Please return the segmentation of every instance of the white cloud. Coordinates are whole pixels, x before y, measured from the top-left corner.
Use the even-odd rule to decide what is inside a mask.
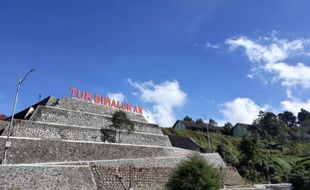
[[[310,111],[310,100],[308,100],[304,102],[298,99],[297,99],[290,100],[292,99],[288,100],[281,101],[281,105],[283,110],[287,110],[293,112],[296,116],[300,110],[303,108]]]
[[[115,100],[122,102],[124,102],[125,96],[123,93],[119,92],[117,93],[108,93],[108,97]]]
[[[242,37],[227,39],[225,44],[228,44],[231,50],[233,50],[238,47],[244,47],[245,53],[250,61],[256,64],[251,70],[251,73],[247,75],[248,78],[252,78],[258,75],[261,80],[262,78],[265,84],[277,81],[283,86],[287,89],[287,94],[289,98],[293,97],[292,93],[292,89],[299,87],[306,89],[310,88],[310,68],[303,63],[293,63],[289,58],[297,57],[302,55],[305,56],[310,56],[309,51],[310,39],[301,38],[293,40],[284,39],[280,39],[274,36],[270,37],[260,37],[254,40],[244,36],[240,36]],[[271,75],[271,81],[268,81],[268,76]]]
[[[146,108],[145,110],[144,108],[143,114],[145,118],[146,118],[149,123],[156,123],[156,121],[154,117],[154,115],[150,110]]]
[[[155,84],[151,81],[147,82],[133,82],[129,78],[128,83],[139,91],[134,93],[139,96],[142,101],[152,104],[152,110],[147,112],[149,119],[154,121],[158,124],[163,127],[171,127],[176,120],[174,113],[174,109],[183,106],[186,101],[187,95],[184,91],[182,91],[178,82],[176,81],[166,81],[159,84]]]
[[[223,115],[223,119],[221,119],[222,124],[224,120],[225,121],[228,121],[234,124],[239,122],[242,123],[252,123],[254,119],[258,118],[259,111],[264,110],[265,110],[265,107],[261,107],[256,104],[255,102],[248,98],[241,98],[239,97],[235,99],[224,103],[220,111]]]
[[[262,63],[273,63],[281,61],[300,53],[304,51],[304,45],[309,43],[309,40],[301,39],[290,41],[286,39],[279,39],[275,37],[270,38],[266,37],[261,37],[257,40],[251,40],[244,36],[241,37],[228,39],[224,42],[229,45],[230,49],[233,50],[238,47],[243,47],[245,50],[245,52],[251,62]]]
[[[280,62],[282,63],[269,63],[265,65],[265,70],[276,75],[275,79],[280,80],[282,85],[288,87],[300,86],[304,88],[310,88],[310,67],[305,66],[303,63],[299,63],[296,65],[290,65]]]
[[[209,48],[216,49],[220,48],[220,45],[218,44],[214,44],[210,42],[205,42],[207,43],[197,43],[193,45],[196,47],[203,47],[204,50],[205,48],[205,50]]]

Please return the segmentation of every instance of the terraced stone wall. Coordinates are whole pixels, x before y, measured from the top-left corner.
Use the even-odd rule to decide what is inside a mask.
[[[73,167],[43,166],[0,166],[0,189],[9,189],[20,190],[24,189],[39,190],[43,189],[47,190],[58,189],[69,190],[73,189],[90,190],[95,190],[97,189],[93,179],[91,171],[89,167]]]
[[[12,130],[12,135],[18,137],[46,138],[53,139],[73,140],[82,141],[108,142],[130,144],[146,145],[163,146],[171,146],[170,142],[167,136],[163,135],[151,134],[142,133],[138,132],[129,133],[126,131],[116,131],[112,128],[106,128],[104,129],[79,127],[75,126],[61,125],[56,125],[44,123],[37,122],[23,121],[18,121],[20,122],[15,122],[15,126],[13,132]]]
[[[113,167],[95,166],[91,167],[98,189],[102,189],[117,190],[124,189],[123,187],[127,188],[131,185],[132,189],[143,190],[147,190],[145,189],[152,190],[163,189],[164,186],[168,179],[168,177],[172,170],[172,168],[163,168],[159,167],[153,168],[137,168],[128,166],[126,167]]]
[[[70,125],[87,127],[94,128],[99,128],[99,129],[108,127],[112,126],[111,117],[106,116],[97,114],[93,114],[84,112],[76,111],[61,109],[53,107],[45,106],[39,106],[36,110],[31,118],[31,121],[37,121],[57,124]],[[163,134],[157,125],[153,124],[146,123],[140,122],[134,122],[135,131],[140,132],[159,134]]]
[[[8,126],[9,124],[9,122],[0,120],[0,136]]]
[[[35,163],[54,162],[77,161],[102,160],[119,159],[141,158],[184,155],[189,153],[189,151],[168,147],[150,146],[132,145],[109,143],[82,142],[76,141],[68,141],[44,139],[32,139],[11,137],[12,145],[8,152],[7,158],[9,163],[13,164],[24,163]],[[4,152],[5,137],[0,137],[0,155]]]

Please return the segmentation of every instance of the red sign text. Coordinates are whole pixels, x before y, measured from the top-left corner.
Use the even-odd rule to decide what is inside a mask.
[[[108,97],[103,97],[99,95],[93,95],[92,93],[80,90],[81,89],[71,88],[70,89],[71,93],[71,97],[74,97],[83,100],[93,103],[100,104],[104,106],[113,107],[111,108],[119,109],[125,111],[132,112],[140,114],[143,114],[143,108],[140,106],[133,106],[132,104],[128,103],[121,102],[117,100],[112,99]]]

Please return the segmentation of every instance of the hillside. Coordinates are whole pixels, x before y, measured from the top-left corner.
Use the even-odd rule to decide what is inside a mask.
[[[260,165],[256,168],[256,175],[253,181],[264,183],[271,181],[272,183],[291,182],[294,180],[294,175],[302,170],[309,171],[310,167],[310,140],[282,140],[270,138],[265,138],[259,137],[258,141],[258,145],[260,153],[259,163]],[[251,178],[248,173],[245,172],[243,164],[240,159],[241,155],[240,151],[238,147],[242,141],[242,137],[233,137],[220,134],[210,133],[211,144],[212,146],[212,151],[218,151],[226,162],[235,167],[247,178]],[[162,128],[163,133],[167,135],[172,134],[185,137],[189,137],[203,147],[208,148],[208,137],[206,133],[197,131],[185,130],[177,130],[170,128]],[[301,176],[297,176],[296,180],[300,180],[299,178],[305,176],[306,180],[310,180],[306,177],[309,176],[309,172],[307,172]],[[306,186],[304,186],[309,189],[310,187]],[[257,169],[258,168],[264,168],[262,169]],[[305,188],[303,187],[299,189]]]

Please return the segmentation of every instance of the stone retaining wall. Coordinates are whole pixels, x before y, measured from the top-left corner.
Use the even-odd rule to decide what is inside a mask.
[[[174,167],[179,163],[184,160],[188,158],[188,155],[184,156],[175,156],[144,158],[135,158],[127,159],[105,160],[99,160],[81,161],[77,161],[67,162],[57,163],[59,165],[97,165],[109,167],[122,167],[130,165],[141,168],[142,166],[143,168],[150,167]],[[220,169],[221,168],[226,168],[227,166],[220,156],[216,153],[209,153],[205,154],[199,154],[202,156],[207,160],[209,164],[216,168]],[[51,165],[56,164],[54,163],[44,163],[44,165]]]
[[[8,126],[9,124],[9,122],[0,120],[0,136]]]
[[[109,142],[115,142],[129,144],[149,145],[160,146],[171,146],[170,142],[167,136],[163,135],[155,135],[136,132],[130,133],[123,131],[116,132],[115,130],[111,129],[104,129],[79,127],[74,126],[62,125],[56,125],[44,123],[27,121],[18,121],[20,122],[15,122],[14,129],[12,132],[12,136],[21,137],[44,138],[48,138],[69,140],[88,141],[103,142],[107,140]],[[115,141],[109,141],[109,138],[105,137],[108,135],[110,137],[115,137]]]
[[[168,177],[172,170],[172,168],[136,168],[128,166],[129,167],[110,167],[96,166],[92,166],[91,168],[94,175],[95,179],[98,189],[120,190],[129,187],[129,183],[134,190],[157,190],[161,189],[162,190],[164,186],[168,179]]]
[[[190,154],[187,150],[169,147],[149,146],[134,145],[110,143],[81,142],[77,141],[67,141],[42,139],[29,139],[12,137],[11,139],[12,145],[8,152],[8,162],[12,164],[25,163],[35,163],[54,162],[77,161],[100,160],[120,159],[152,157],[175,156],[180,156]],[[5,137],[0,137],[0,153],[2,154],[4,150]]]
[[[87,112],[105,115],[110,116],[112,116],[113,113],[119,110],[120,109],[117,109],[105,106],[98,104],[87,102],[86,101],[75,98],[71,98],[65,97],[67,98],[63,98],[59,99],[58,103],[56,106],[58,107],[67,109],[72,110]],[[127,116],[132,120],[134,120],[142,122],[147,122],[147,121],[143,115],[129,112],[126,111]]]
[[[225,185],[233,186],[238,185],[242,185],[249,184],[251,183],[247,181],[243,178],[240,175],[236,168],[230,166],[228,167],[221,167],[220,170],[222,176],[225,183]]]
[[[38,121],[50,123],[60,124],[67,125],[71,125],[87,127],[97,128],[101,129],[112,125],[111,118],[107,116],[76,111],[62,109],[53,107],[44,106],[39,106],[36,110],[31,118],[32,121]],[[135,127],[135,131],[140,132],[159,134],[163,134],[157,125],[140,122],[134,122]]]
[[[207,149],[202,147],[199,145],[194,141],[191,138],[185,137],[174,135],[168,135],[169,138],[172,146],[182,148],[187,149],[198,152],[205,153],[209,151]]]
[[[12,189],[16,190],[20,189],[37,190],[53,190],[57,189],[68,190],[78,189],[83,190],[96,190],[97,188],[95,183],[93,177],[90,167],[76,167],[42,166],[7,166],[3,165],[5,166],[0,166],[0,189]]]

